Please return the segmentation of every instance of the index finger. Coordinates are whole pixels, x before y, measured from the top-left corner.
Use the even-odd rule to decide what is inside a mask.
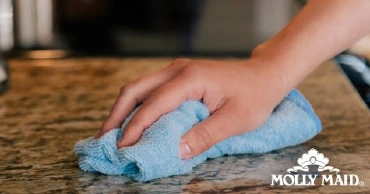
[[[140,103],[151,93],[161,85],[169,80],[176,74],[177,70],[174,66],[169,66],[159,71],[143,77],[129,84],[122,88],[119,95],[114,104],[108,117],[103,124],[102,128],[99,132],[94,138],[98,138],[111,129],[119,127],[128,115],[132,112],[136,105]]]
[[[149,127],[153,123],[161,116],[173,110],[180,105],[183,101],[188,100],[199,100],[202,98],[202,94],[201,90],[193,88],[197,86],[195,86],[189,81],[187,77],[182,76],[175,79],[161,87],[157,90],[145,100],[142,106],[138,111],[133,117],[126,127],[125,131],[123,133],[122,139],[118,143],[118,147],[130,146],[136,143],[140,138],[145,129]]]

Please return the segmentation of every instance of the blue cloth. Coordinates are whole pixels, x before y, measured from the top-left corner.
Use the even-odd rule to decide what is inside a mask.
[[[176,109],[164,115],[146,130],[140,140],[133,146],[117,149],[116,144],[123,130],[135,111],[131,115],[123,124],[122,129],[113,129],[100,138],[95,140],[91,137],[87,139],[79,141],[75,146],[75,153],[79,160],[79,166],[82,170],[92,172],[98,172],[109,175],[126,175],[138,181],[147,181],[158,178],[188,173],[195,167],[209,158],[214,158],[226,155],[250,153],[263,153],[282,148],[299,144],[310,139],[320,132],[321,128],[321,124],[319,119],[308,102],[297,90],[293,90],[285,98],[274,110],[263,126],[251,132],[238,136],[228,138],[219,143],[200,155],[194,158],[186,160],[181,160],[179,156],[179,144],[181,136],[187,132],[191,127],[209,116],[209,112],[206,106],[200,101],[185,101]]]

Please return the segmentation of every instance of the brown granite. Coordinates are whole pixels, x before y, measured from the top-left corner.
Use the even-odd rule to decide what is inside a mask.
[[[103,58],[82,58],[78,59],[50,60],[11,60],[11,89],[0,99],[0,193],[115,193],[119,192],[150,193],[212,193],[216,192],[243,193],[363,193],[370,193],[370,113],[339,68],[330,62],[324,64],[298,87],[312,104],[323,122],[323,131],[313,139],[301,145],[261,155],[243,155],[226,157],[210,160],[200,165],[191,174],[155,180],[148,183],[138,183],[123,176],[108,176],[83,172],[79,170],[72,150],[75,143],[79,140],[95,134],[106,117],[110,107],[116,97],[121,86],[139,76],[156,70],[169,64],[171,59],[161,58],[133,59]],[[271,187],[271,174],[286,173],[286,169],[295,165],[298,158],[312,146],[330,158],[330,165],[340,169],[341,173],[356,174],[365,182],[365,186],[347,187],[334,186],[296,187]]]

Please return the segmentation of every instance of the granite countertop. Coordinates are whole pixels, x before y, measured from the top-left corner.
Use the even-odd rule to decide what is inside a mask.
[[[198,192],[209,193],[219,192],[242,193],[280,193],[370,193],[370,114],[366,107],[338,67],[331,62],[324,63],[298,87],[312,104],[323,123],[323,131],[316,137],[304,144],[265,154],[231,156],[210,160],[200,165],[191,174],[155,180],[148,183],[139,183],[123,176],[108,176],[83,172],[79,170],[72,150],[75,143],[79,140],[95,134],[108,114],[121,86],[139,76],[156,70],[168,65],[171,59],[167,58],[131,58],[127,59],[111,58],[80,58],[76,59],[50,60],[11,60],[11,89],[0,99],[0,193],[110,193],[123,192],[146,193],[194,193]],[[287,169],[295,166],[298,158],[313,147],[330,159],[330,165],[340,169],[342,173],[358,175],[365,185],[348,187],[334,186],[294,187],[271,186],[271,174],[285,174]]]

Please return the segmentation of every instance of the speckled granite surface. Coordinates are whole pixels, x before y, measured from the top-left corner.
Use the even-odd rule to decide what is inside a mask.
[[[170,59],[135,59],[84,58],[78,59],[28,61],[26,60],[14,60],[10,62],[12,71],[11,88],[0,100],[0,193],[115,193],[119,192],[144,193],[213,193],[217,192],[248,193],[370,193],[370,114],[339,69],[330,62],[323,65],[298,87],[311,102],[322,120],[324,128],[322,133],[310,141],[302,145],[261,155],[245,155],[225,157],[207,161],[195,169],[191,174],[156,180],[148,183],[138,183],[122,176],[108,176],[83,172],[79,170],[72,149],[76,141],[95,134],[100,127],[118,93],[120,86],[139,76],[156,70],[169,64]],[[295,165],[298,158],[312,146],[330,158],[330,165],[340,169],[341,173],[356,174],[365,182],[365,186],[349,187],[332,186],[298,187],[271,187],[271,174],[286,174],[286,169]]]

